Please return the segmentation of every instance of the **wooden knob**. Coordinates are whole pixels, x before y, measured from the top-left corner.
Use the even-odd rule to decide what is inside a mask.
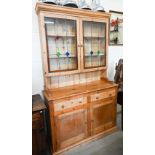
[[[99,97],[96,97],[96,99],[99,99]]]
[[[64,108],[64,105],[60,106],[63,108]]]
[[[109,94],[109,96],[112,96],[112,94]]]

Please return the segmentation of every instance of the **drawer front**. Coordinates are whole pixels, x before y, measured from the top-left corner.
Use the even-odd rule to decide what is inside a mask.
[[[55,112],[67,109],[77,106],[82,105],[87,103],[87,97],[78,97],[80,98],[76,98],[64,101],[60,102],[54,102],[54,110]]]
[[[96,101],[107,98],[112,97],[116,95],[115,89],[111,89],[111,90],[104,91],[102,92],[96,93],[92,95],[91,96],[91,102]]]
[[[37,120],[39,121],[33,121],[32,124],[32,129],[41,129],[43,127],[43,123],[42,120]]]
[[[43,128],[43,118],[42,111],[34,113],[32,115],[32,129],[39,129]]]
[[[40,114],[41,113],[37,112],[32,114],[32,118],[33,120],[37,120],[40,119]]]

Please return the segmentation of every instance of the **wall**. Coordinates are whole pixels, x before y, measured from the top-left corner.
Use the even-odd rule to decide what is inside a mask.
[[[123,58],[123,46],[109,46],[108,61],[108,77],[110,80],[114,80],[113,79],[115,72],[115,67],[116,61],[117,63],[120,58]],[[107,12],[109,12],[109,10],[122,11],[123,13],[123,0],[103,0],[105,1],[100,0],[101,3],[104,7]]]
[[[32,5],[32,92],[33,94],[40,93],[43,89],[43,77],[42,66],[41,51],[39,35],[39,31],[38,20],[37,16],[35,12],[35,5],[37,1],[38,0],[33,0]],[[109,46],[108,61],[108,78],[111,80],[113,80],[114,75],[115,71],[115,65],[118,60],[123,57],[123,47],[121,46]],[[101,1],[101,5],[105,8],[105,11],[114,10],[119,11],[123,11],[123,9],[122,0],[103,0],[105,1],[99,0]],[[86,0],[87,3],[91,4],[91,0]]]

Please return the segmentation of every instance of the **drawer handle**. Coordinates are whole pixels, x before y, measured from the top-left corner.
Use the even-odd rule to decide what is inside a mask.
[[[63,108],[64,108],[64,105],[60,106]]]

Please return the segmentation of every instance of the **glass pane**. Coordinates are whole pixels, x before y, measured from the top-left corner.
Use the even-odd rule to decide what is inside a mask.
[[[106,31],[106,25],[105,23],[97,22],[85,21],[83,22],[84,36],[84,66],[85,68],[89,68],[105,66],[106,62],[105,50],[106,46],[105,47],[106,43],[105,37]]]
[[[55,72],[73,70],[77,70],[78,68],[77,48],[77,44],[76,27],[76,21],[72,20],[64,19],[53,18],[45,17],[46,34],[47,38],[48,57],[49,71],[50,72]]]

